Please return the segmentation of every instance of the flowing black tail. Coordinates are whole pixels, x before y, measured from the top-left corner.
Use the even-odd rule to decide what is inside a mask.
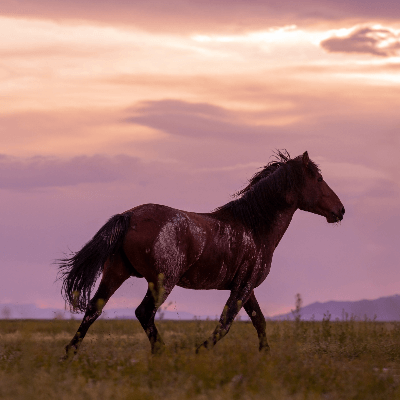
[[[126,233],[130,223],[130,212],[118,214],[110,218],[107,222],[85,246],[78,252],[72,254],[70,258],[58,260],[59,267],[60,279],[63,279],[62,294],[65,300],[72,306],[73,310],[85,311],[90,298],[90,294],[97,279],[103,270],[104,264],[108,258],[117,252],[121,247]]]

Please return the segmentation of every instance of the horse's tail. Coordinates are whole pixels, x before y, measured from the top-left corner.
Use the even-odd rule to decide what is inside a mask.
[[[107,222],[81,250],[73,254],[68,258],[58,260],[60,277],[63,281],[62,290],[62,294],[65,300],[71,305],[73,310],[85,311],[89,301],[91,292],[97,279],[101,273],[107,259],[118,251],[122,247],[123,241],[130,224],[130,213],[128,212],[122,214],[118,214],[110,218]]]

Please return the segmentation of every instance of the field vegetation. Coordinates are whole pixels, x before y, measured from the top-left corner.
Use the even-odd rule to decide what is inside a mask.
[[[64,362],[59,361],[64,348],[75,332],[79,324],[77,320],[36,321],[32,320],[0,320],[0,399],[254,399],[400,399],[400,324],[353,320],[331,321],[328,314],[323,322],[303,321],[299,318],[294,321],[267,321],[270,350],[268,354],[258,352],[258,338],[250,322],[236,321],[227,336],[211,351],[205,350],[196,356],[194,349],[214,330],[216,321],[161,321],[157,323],[167,345],[166,351],[162,355],[151,356],[149,341],[136,320],[99,320],[92,327],[76,356]]]

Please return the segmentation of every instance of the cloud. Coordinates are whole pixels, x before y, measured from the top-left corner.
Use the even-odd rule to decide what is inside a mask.
[[[206,168],[199,168],[195,161],[191,160],[192,164],[184,160],[166,160],[144,161],[138,158],[123,154],[112,156],[99,155],[62,158],[54,156],[16,157],[0,154],[0,188],[9,194],[30,191],[29,196],[33,197],[42,193],[56,193],[54,189],[67,188],[62,192],[65,197],[87,198],[87,193],[96,193],[100,198],[110,197],[110,201],[115,202],[114,191],[123,192],[122,198],[136,202],[136,205],[146,202],[160,202],[178,207],[193,208],[199,207],[204,211],[208,211],[230,200],[230,194],[234,193],[256,170],[267,162],[270,154],[259,161],[243,164],[231,164],[223,156],[220,160],[221,167],[209,167],[202,152],[202,161]],[[208,189],[214,195],[210,197],[206,190],[204,196],[193,196],[199,187]],[[221,146],[216,146],[215,150],[221,157]],[[185,152],[185,145],[178,145],[180,150]],[[35,189],[52,189],[44,191],[39,191]],[[225,181],[221,186],[221,179]]]
[[[253,141],[261,140],[266,135],[279,133],[279,128],[275,127],[271,128],[266,125],[252,125],[241,120],[242,114],[215,105],[204,103],[193,103],[177,100],[161,100],[159,101],[148,101],[140,103],[138,106],[129,110],[134,115],[126,118],[124,122],[138,124],[157,129],[175,136],[181,136],[193,138],[213,138],[217,140],[224,140],[246,141],[250,139]]]
[[[400,48],[400,34],[388,28],[378,27],[371,27],[365,26],[363,27],[357,27],[353,29],[345,36],[336,36],[323,40],[320,44],[322,48],[329,52],[359,53],[387,57],[394,56]]]
[[[32,17],[60,20],[64,19],[77,20],[90,20],[107,24],[119,24],[140,27],[147,30],[158,31],[191,32],[228,31],[233,32],[260,29],[285,22],[295,23],[303,21],[310,23],[317,23],[321,21],[334,21],[355,18],[367,18],[396,20],[400,12],[400,2],[391,0],[383,0],[379,2],[375,0],[336,0],[333,5],[331,0],[307,0],[300,2],[293,0],[285,0],[278,2],[274,2],[239,0],[233,2],[229,0],[222,0],[217,2],[213,0],[171,0],[166,3],[164,0],[135,1],[117,0],[110,2],[106,0],[71,0],[55,3],[51,0],[5,0],[0,3],[0,15]]]
[[[112,182],[122,178],[126,173],[127,168],[131,171],[137,167],[139,162],[137,158],[126,156],[107,157],[102,155],[88,156],[78,156],[67,159],[62,159],[53,157],[37,156],[24,159],[5,155],[0,155],[0,189],[23,190],[27,190],[35,188],[74,186],[83,183],[101,183]]]

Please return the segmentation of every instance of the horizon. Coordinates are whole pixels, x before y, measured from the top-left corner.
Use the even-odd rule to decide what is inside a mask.
[[[80,312],[71,312],[65,305],[64,310],[59,308],[49,307],[38,307],[31,303],[20,304],[16,303],[0,303],[0,320],[31,319],[74,319],[78,320],[82,319],[84,313]],[[369,309],[358,310],[356,313],[351,312],[351,308],[360,303],[369,302],[369,306],[376,309],[377,302],[400,297],[400,293],[389,296],[385,296],[374,299],[361,299],[353,301],[339,300],[329,300],[325,302],[316,301],[312,303],[303,305],[302,299],[300,294],[299,313],[303,320],[322,320],[322,314],[308,313],[304,315],[304,311],[314,306],[325,305],[331,303],[347,304],[347,309],[350,307],[350,314],[343,307],[340,311],[341,316],[346,315],[357,319],[364,318],[373,311]],[[186,320],[199,319],[203,320],[210,319],[212,320],[220,318],[218,314],[213,315],[209,314],[198,315],[185,311],[178,310],[175,304],[171,302],[166,305],[164,305],[157,311],[156,320]],[[111,308],[106,305],[100,317],[103,319],[137,319],[134,312],[135,307],[115,308]],[[272,315],[263,315],[268,320],[279,320],[290,317],[295,318],[298,304],[295,304],[293,308],[286,312]],[[333,315],[332,320],[339,318],[334,306],[334,310],[324,309],[322,312],[325,318],[325,313]],[[250,321],[247,315],[242,308],[238,315],[238,320],[246,321]],[[385,321],[400,320],[400,311],[396,319],[386,319],[375,313],[375,318],[378,317],[378,321]],[[387,309],[382,311],[387,315]],[[299,294],[296,294],[296,301]]]

